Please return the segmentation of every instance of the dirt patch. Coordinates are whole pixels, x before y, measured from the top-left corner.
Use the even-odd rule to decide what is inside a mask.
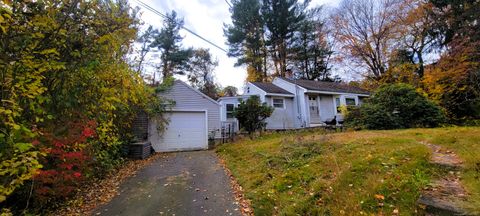
[[[109,174],[103,179],[96,180],[89,184],[85,184],[85,186],[79,189],[76,196],[72,199],[66,202],[66,205],[58,210],[49,215],[89,215],[99,205],[109,202],[115,196],[119,194],[118,190],[121,183],[126,179],[136,174],[140,170],[158,159],[166,156],[165,154],[157,153],[144,160],[130,160],[128,161],[116,171]]]

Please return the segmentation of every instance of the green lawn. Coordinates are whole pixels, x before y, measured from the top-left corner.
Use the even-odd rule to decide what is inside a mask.
[[[247,139],[220,146],[217,151],[244,189],[247,198],[251,200],[256,215],[338,215],[383,214],[390,215],[398,211],[400,215],[409,215],[416,214],[416,202],[422,189],[434,178],[445,175],[447,171],[429,164],[430,149],[418,142],[425,141],[447,147],[456,152],[465,162],[465,171],[462,175],[462,181],[470,195],[471,205],[465,207],[476,213],[480,213],[480,127],[454,127],[450,128],[396,130],[394,131],[367,131],[326,134],[320,130],[316,131],[275,133],[252,140]]]

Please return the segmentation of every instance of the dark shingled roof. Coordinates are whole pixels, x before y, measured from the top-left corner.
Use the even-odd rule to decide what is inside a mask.
[[[283,94],[294,95],[289,92],[271,83],[255,82],[251,82],[251,83],[264,91],[268,93],[279,94]]]
[[[365,94],[369,95],[371,93],[370,92],[359,87],[349,85],[344,83],[330,82],[323,81],[303,80],[296,80],[296,84],[308,90],[319,91],[337,92],[340,93],[348,93]],[[295,83],[295,80],[284,78],[280,78],[291,83]]]

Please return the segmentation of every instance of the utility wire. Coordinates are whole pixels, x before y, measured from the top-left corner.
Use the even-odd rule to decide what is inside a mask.
[[[143,7],[147,9],[165,19],[168,19],[175,22],[175,20],[173,20],[157,10],[145,3],[140,0],[134,0],[138,3]],[[193,31],[183,26],[181,28],[185,30],[195,36],[199,38],[213,46],[217,48],[226,53],[227,53],[227,51],[221,47],[212,42],[196,33]]]
[[[227,0],[224,1],[228,4],[229,8],[233,8],[232,7],[231,3]]]

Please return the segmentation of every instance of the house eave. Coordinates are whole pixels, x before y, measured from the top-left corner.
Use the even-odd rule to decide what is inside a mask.
[[[250,97],[252,95],[239,95],[237,96],[233,96],[221,97],[217,99],[217,102],[220,102],[221,100],[230,99],[242,99]]]
[[[326,91],[310,90],[307,89],[305,92],[306,93],[312,93],[321,94],[338,95],[342,95],[347,94],[361,96],[365,97],[369,97],[371,95],[365,94],[356,93],[348,92],[338,92]]]
[[[266,96],[272,96],[285,97],[289,97],[293,98],[295,96],[291,94],[286,94],[272,93],[267,93]]]

